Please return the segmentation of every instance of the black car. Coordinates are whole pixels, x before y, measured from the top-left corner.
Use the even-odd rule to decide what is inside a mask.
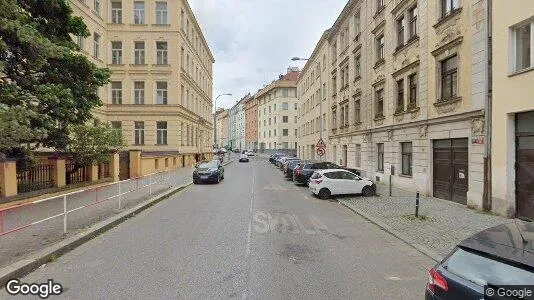
[[[271,154],[269,157],[269,162],[274,163],[276,159],[282,156],[282,154]]]
[[[350,168],[342,167],[330,162],[325,162],[309,161],[304,164],[303,163],[299,164],[294,168],[293,173],[293,180],[295,184],[307,184],[311,176],[316,170],[321,169],[344,169],[353,173],[361,177],[361,171],[356,169]]]
[[[429,277],[426,289],[426,299],[494,299],[484,297],[493,291],[496,297],[499,289],[506,285],[534,285],[534,223],[515,220],[506,224],[502,224],[479,232],[461,242],[446,258],[429,271]]]
[[[288,179],[293,180],[293,170],[299,163],[303,163],[302,162],[301,160],[291,160],[286,166],[284,169],[284,177],[286,178],[290,178]]]
[[[224,177],[224,168],[222,164],[219,160],[213,160],[211,161],[205,161],[198,164],[193,172],[193,183],[196,184],[204,182],[214,182],[219,183]]]

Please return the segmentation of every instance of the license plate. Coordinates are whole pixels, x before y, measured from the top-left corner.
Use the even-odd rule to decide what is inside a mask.
[[[201,179],[208,179],[208,176],[200,176]]]

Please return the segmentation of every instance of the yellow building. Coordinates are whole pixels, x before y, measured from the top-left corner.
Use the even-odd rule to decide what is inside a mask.
[[[130,1],[72,0],[71,4],[74,14],[83,18],[91,34],[88,38],[74,37],[83,52],[92,61],[102,67],[108,67],[112,72],[110,83],[99,91],[104,105],[94,111],[97,117],[111,123],[113,127],[122,129],[129,149],[137,149],[153,152],[177,152],[184,153],[211,152],[213,141],[212,98],[212,70],[214,59],[187,0],[174,0],[170,1],[158,0]]]
[[[534,2],[529,0],[516,0],[514,1],[492,1],[493,8],[492,21],[492,127],[491,155],[492,189],[492,210],[498,213],[534,221],[534,87]]]

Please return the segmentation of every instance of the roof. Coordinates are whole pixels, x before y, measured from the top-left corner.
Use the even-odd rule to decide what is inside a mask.
[[[460,247],[467,248],[510,261],[532,267],[534,267],[534,223],[518,220],[514,221],[496,226],[479,232],[464,240],[459,245]]]

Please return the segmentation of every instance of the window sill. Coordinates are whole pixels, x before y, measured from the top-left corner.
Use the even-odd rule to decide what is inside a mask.
[[[419,107],[415,107],[413,108],[408,108],[405,110],[400,111],[396,111],[394,114],[394,116],[397,116],[409,113],[415,112],[421,109]]]
[[[356,76],[353,81],[353,83],[354,83],[358,82],[361,78],[361,76]]]
[[[107,65],[110,67],[122,67],[126,65],[124,64],[114,64],[112,63]]]
[[[375,19],[384,11],[386,6],[384,5],[383,5],[379,8],[378,8],[374,16],[372,17]]]
[[[446,105],[461,101],[463,99],[459,96],[456,96],[458,97],[455,97],[447,99],[438,99],[434,104],[435,107],[445,106]]]
[[[512,77],[515,76],[532,71],[534,70],[534,66],[531,66],[531,67],[523,69],[516,71],[515,71],[512,73],[508,74],[508,77]]]
[[[357,34],[353,39],[354,42],[358,42],[361,35],[361,32]]]
[[[144,23],[138,24],[132,23],[129,25],[134,26],[148,26],[148,24]]]
[[[168,144],[154,144],[154,146],[168,146]]]
[[[412,175],[402,174],[397,175],[400,177],[408,178],[412,178]]]
[[[382,60],[378,60],[375,64],[373,68],[376,69],[382,65],[386,64],[385,63],[385,59],[380,59]]]
[[[108,26],[123,26],[126,24],[124,23],[116,23],[110,22],[112,23],[107,23]]]
[[[170,64],[152,64],[153,67],[170,67]]]
[[[152,24],[152,26],[163,27],[169,27],[172,25],[168,23],[166,24]]]
[[[358,126],[362,124],[361,120],[360,122],[356,122],[355,121],[354,126]]]
[[[455,16],[461,13],[462,9],[462,7],[459,7],[452,11],[447,14],[448,15],[443,16],[438,20],[436,24],[432,25],[435,29],[441,26],[442,24],[451,19]]]
[[[132,146],[145,146],[145,144],[132,144]]]
[[[385,116],[383,115],[376,115],[373,120],[376,121],[384,120],[385,118]]]
[[[384,173],[384,170],[376,170],[376,172],[383,173]]]
[[[135,64],[129,64],[130,66],[141,67],[145,67],[149,65],[147,64],[137,64],[133,63]]]
[[[419,41],[419,36],[415,35],[416,36],[413,36],[409,39],[408,40],[405,44],[397,47],[393,53],[393,56],[395,56],[402,51],[407,48],[411,45],[417,41]]]

